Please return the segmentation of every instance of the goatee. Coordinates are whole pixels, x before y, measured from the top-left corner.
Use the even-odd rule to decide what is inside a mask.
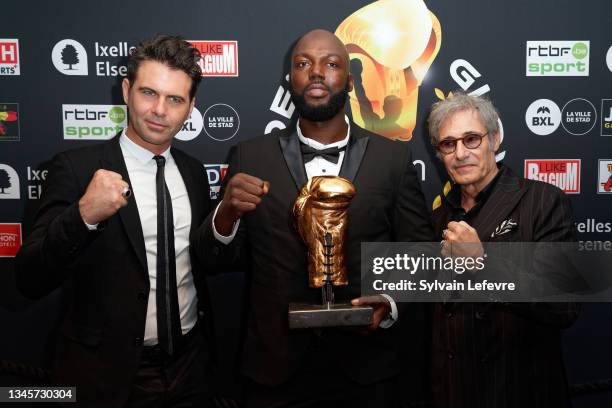
[[[327,89],[330,94],[330,98],[327,104],[314,106],[308,104],[305,100],[303,93],[299,94],[293,89],[291,89],[291,99],[299,115],[305,119],[315,122],[321,122],[329,120],[336,116],[344,107],[348,96],[348,82],[344,89],[332,94],[328,86]]]

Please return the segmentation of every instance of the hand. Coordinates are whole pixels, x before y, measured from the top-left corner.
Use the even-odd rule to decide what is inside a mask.
[[[97,224],[107,219],[113,215],[121,208],[127,205],[127,198],[122,195],[123,190],[129,186],[127,182],[123,180],[120,174],[108,170],[100,169],[95,172],[93,177],[86,189],[78,204],[80,215],[85,223],[93,225]]]
[[[464,221],[457,222],[452,221],[447,225],[447,229],[443,233],[442,255],[446,257],[450,256],[455,257],[482,257],[484,254],[484,250],[476,230]]]
[[[222,235],[228,236],[231,232],[233,225],[245,213],[255,210],[256,206],[260,204],[262,196],[268,193],[269,189],[269,183],[258,178],[244,173],[237,173],[228,181],[223,198],[214,220],[215,229]]]
[[[351,300],[351,304],[355,306],[359,306],[368,305],[373,307],[372,324],[364,330],[366,332],[372,332],[376,330],[379,326],[382,321],[391,313],[391,306],[388,299],[383,296],[379,295],[369,296],[361,297]]]

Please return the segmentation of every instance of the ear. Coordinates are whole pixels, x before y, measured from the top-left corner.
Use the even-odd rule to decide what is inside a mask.
[[[493,146],[494,147],[493,151],[496,152],[499,150],[501,142],[500,139],[499,130],[497,133],[496,131],[493,137],[494,141]]]
[[[189,109],[189,113],[188,117],[190,116],[194,108],[195,104],[195,100],[196,100],[195,96],[194,96],[191,101],[190,104]]]
[[[130,84],[129,80],[126,78],[124,78],[122,82],[122,90],[124,102],[127,106],[128,104],[129,96]]]
[[[351,92],[353,90],[354,84],[354,79],[353,74],[349,72],[347,82],[347,88],[348,92]]]

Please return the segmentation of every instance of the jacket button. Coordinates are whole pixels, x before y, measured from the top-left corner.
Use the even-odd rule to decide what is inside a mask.
[[[139,292],[137,297],[139,301],[140,300],[145,300],[147,299],[147,295],[143,292]]]
[[[137,346],[141,346],[143,343],[143,338],[138,336],[134,338],[134,345]]]

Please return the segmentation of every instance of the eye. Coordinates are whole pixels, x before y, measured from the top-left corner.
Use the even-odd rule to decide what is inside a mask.
[[[452,150],[454,147],[456,143],[456,140],[454,139],[445,139],[439,143],[439,148],[442,150]]]
[[[309,62],[310,61],[303,60],[301,61],[297,61],[295,65],[297,69],[298,68],[304,68],[310,65]]]
[[[467,134],[463,139],[464,144],[469,148],[474,148],[479,146],[482,139],[480,135],[476,134]]]
[[[176,96],[171,96],[167,99],[169,99],[170,103],[175,104],[179,104],[183,103],[184,99],[180,97]]]
[[[149,89],[142,89],[141,92],[143,95],[148,96],[154,96],[155,94],[155,92],[153,90]]]

